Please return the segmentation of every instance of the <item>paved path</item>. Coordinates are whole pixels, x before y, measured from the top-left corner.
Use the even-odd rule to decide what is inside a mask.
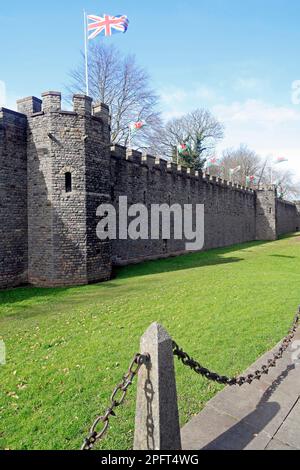
[[[235,387],[227,387],[210,401],[202,412],[191,420],[182,430],[182,446],[186,450],[300,450],[300,362],[297,366],[292,359],[292,352],[291,347],[284,355],[283,359],[279,361],[277,367],[271,370],[270,374],[251,385],[245,385],[241,388]],[[255,363],[247,372],[252,372],[272,356],[269,352]],[[300,330],[298,330],[294,341],[300,341]]]

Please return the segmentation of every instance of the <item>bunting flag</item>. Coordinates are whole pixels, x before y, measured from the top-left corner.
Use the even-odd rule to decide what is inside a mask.
[[[231,176],[237,173],[241,170],[241,166],[237,166],[236,168],[232,169],[230,169],[230,176]]]
[[[88,32],[91,33],[88,37],[89,40],[93,39],[99,35],[99,34],[103,34],[104,36],[109,37],[116,33],[124,33],[127,31],[129,23],[128,17],[124,15],[113,16],[107,15],[103,15],[103,17],[92,15],[87,15],[88,23]]]
[[[206,168],[209,168],[213,166],[217,166],[220,165],[220,159],[216,157],[211,157],[213,158],[209,158],[206,162]]]
[[[136,121],[138,122],[131,123],[129,126],[132,133],[134,133],[142,129],[146,126],[146,123],[143,121]]]
[[[148,125],[143,121],[138,121],[130,124],[129,125],[129,148],[131,148],[132,142],[132,138],[136,133]]]
[[[290,161],[285,157],[278,157],[275,162],[275,164],[279,164],[282,163]]]
[[[257,180],[255,176],[251,175],[253,176],[247,176],[246,179],[246,183],[249,184],[255,184]]]

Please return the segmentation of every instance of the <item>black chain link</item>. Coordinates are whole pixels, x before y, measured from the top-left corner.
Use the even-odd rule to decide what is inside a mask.
[[[276,367],[277,361],[281,359],[284,353],[288,348],[295,336],[296,331],[299,325],[300,315],[300,306],[291,328],[288,334],[281,343],[276,353],[274,353],[273,358],[268,360],[266,365],[264,365],[258,370],[251,374],[244,376],[235,377],[231,378],[226,376],[222,376],[205,368],[198,362],[193,359],[185,352],[173,341],[173,352],[184,365],[191,368],[196,373],[205,377],[209,380],[214,381],[221,384],[233,386],[234,385],[242,386],[246,383],[250,384],[255,380],[260,380],[263,375],[267,375],[269,373],[270,369]]]
[[[147,363],[150,359],[149,355],[136,354],[134,358],[129,367],[128,372],[124,375],[121,383],[116,386],[111,396],[111,401],[110,405],[106,411],[105,415],[97,417],[92,426],[89,435],[85,440],[80,450],[92,450],[96,443],[103,438],[107,431],[108,430],[110,417],[116,416],[114,409],[123,404],[127,394],[128,389],[132,384],[135,377],[138,373],[142,365]],[[97,431],[98,425],[102,424],[101,430]]]

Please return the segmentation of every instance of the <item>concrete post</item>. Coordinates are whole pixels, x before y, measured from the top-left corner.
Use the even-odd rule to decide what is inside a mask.
[[[135,431],[134,450],[181,450],[181,442],[177,398],[174,364],[174,358],[172,348],[172,340],[168,334],[161,325],[154,323],[149,328],[141,339],[141,354],[150,353],[150,362],[140,369],[138,380]]]

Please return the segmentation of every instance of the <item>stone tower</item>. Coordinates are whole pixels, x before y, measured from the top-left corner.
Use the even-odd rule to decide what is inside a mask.
[[[110,136],[109,111],[107,107],[102,105],[92,107],[92,99],[83,95],[75,95],[73,101],[73,111],[61,111],[61,93],[51,91],[42,94],[42,100],[32,97],[18,101],[18,112],[27,115],[27,181],[28,203],[28,282],[35,285],[44,286],[77,285],[109,279],[111,274],[110,241],[100,241],[96,235],[96,211],[99,204],[110,201]]]
[[[277,240],[277,231],[276,208],[276,198],[277,196],[275,187],[272,186],[266,189],[258,189],[256,192],[256,240]]]
[[[300,201],[296,201],[296,208],[297,212],[296,221],[296,231],[300,231]]]

